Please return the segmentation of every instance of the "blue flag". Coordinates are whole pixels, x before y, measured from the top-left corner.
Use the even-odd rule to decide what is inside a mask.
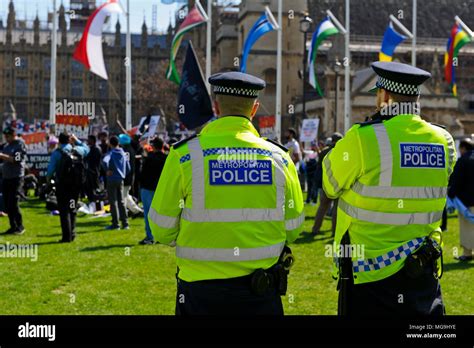
[[[187,129],[194,129],[204,124],[214,116],[211,100],[207,90],[203,75],[194,51],[191,41],[189,41],[186,57],[182,71],[181,81],[178,94],[178,101],[177,110],[180,121],[185,125]]]
[[[266,10],[264,14],[258,19],[249,32],[245,41],[242,53],[242,60],[241,64],[240,71],[246,73],[246,63],[248,55],[250,52],[252,47],[258,39],[264,35],[268,32],[273,31],[279,27],[270,11]]]
[[[395,49],[400,43],[408,38],[395,31],[395,30],[391,21],[384,34],[381,49],[379,53],[379,61],[392,61],[392,57]]]

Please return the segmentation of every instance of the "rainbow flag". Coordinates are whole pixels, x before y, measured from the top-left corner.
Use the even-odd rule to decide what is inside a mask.
[[[189,31],[193,28],[208,21],[208,17],[199,2],[197,1],[194,8],[190,10],[187,16],[181,24],[176,33],[172,41],[171,48],[170,58],[170,62],[166,72],[166,78],[171,81],[179,85],[181,81],[181,79],[175,65],[175,60],[183,38],[184,34]]]
[[[457,66],[457,59],[459,51],[464,45],[468,43],[472,40],[470,36],[462,29],[461,25],[456,23],[453,27],[451,31],[451,35],[448,40],[447,47],[444,64],[445,64],[445,80],[450,84],[454,96],[457,96],[457,87],[455,77],[455,71],[454,67]]]

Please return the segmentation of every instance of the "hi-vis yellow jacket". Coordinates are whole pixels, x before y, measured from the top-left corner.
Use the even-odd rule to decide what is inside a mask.
[[[249,119],[242,116],[226,116],[209,123],[198,136],[176,144],[172,147],[159,181],[148,217],[153,234],[160,243],[169,244],[175,242],[179,278],[186,281],[196,281],[210,279],[224,279],[247,275],[260,268],[267,269],[276,263],[285,244],[294,241],[300,233],[304,222],[303,199],[296,169],[286,151],[273,143],[261,138]]]
[[[345,232],[349,232],[352,253],[354,283],[364,283],[380,280],[397,272],[403,267],[406,257],[417,249],[428,235],[439,228],[446,200],[448,180],[455,164],[456,152],[452,136],[444,129],[426,122],[417,115],[406,114],[396,116],[388,120],[353,126],[346,135],[325,158],[323,162],[323,186],[326,193],[331,199],[339,198],[336,233],[334,244],[335,252],[341,253],[340,242]]]

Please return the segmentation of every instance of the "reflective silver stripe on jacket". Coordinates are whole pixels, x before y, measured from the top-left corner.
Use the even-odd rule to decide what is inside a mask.
[[[353,261],[353,272],[364,272],[378,270],[385,267],[390,265],[400,260],[405,258],[409,255],[419,247],[425,239],[425,237],[420,237],[409,241],[401,246],[383,255],[374,258],[363,260],[357,260]]]
[[[367,186],[357,181],[352,187],[353,191],[363,196],[369,197],[380,198],[389,198],[428,199],[432,199],[445,198],[447,194],[447,187],[403,187],[371,186]]]
[[[154,223],[160,227],[165,228],[171,228],[178,227],[179,223],[179,218],[175,217],[171,217],[159,214],[156,211],[152,206],[149,211],[148,216]]]
[[[188,146],[191,156],[192,178],[192,208],[187,208],[183,209],[182,218],[192,222],[228,222],[251,221],[284,221],[285,191],[286,178],[284,172],[284,165],[282,156],[277,151],[273,151],[273,158],[276,164],[275,169],[276,199],[276,208],[253,208],[231,209],[205,209],[205,188],[204,157],[203,152],[198,137],[189,141]]]
[[[355,207],[350,205],[342,199],[340,199],[338,205],[340,209],[353,218],[360,220],[379,224],[396,225],[419,224],[430,224],[440,220],[442,217],[442,211],[427,212],[419,213],[389,213],[365,210],[365,209]]]
[[[455,146],[454,141],[452,137],[448,132],[443,129],[442,130],[444,135],[447,142],[448,150],[448,175],[451,175],[453,170],[452,166],[454,161],[455,161]]]
[[[329,154],[330,154],[332,150],[328,152],[323,160],[323,163],[326,170],[326,174],[328,178],[328,180],[336,193],[340,191],[340,188],[337,182],[332,171],[330,159],[329,161]]]
[[[379,186],[391,186],[392,182],[393,160],[393,156],[390,142],[385,125],[382,123],[378,124],[372,125],[373,129],[374,129],[378,144],[380,157],[380,171]]]
[[[305,220],[305,216],[304,212],[298,217],[293,219],[287,220],[285,220],[285,229],[288,230],[292,230],[296,229],[301,226],[304,222]]]
[[[274,245],[254,248],[241,248],[237,247],[233,248],[197,248],[178,246],[176,248],[176,256],[179,258],[201,261],[212,261],[231,262],[246,261],[261,260],[269,258],[279,257],[284,247],[285,241]]]

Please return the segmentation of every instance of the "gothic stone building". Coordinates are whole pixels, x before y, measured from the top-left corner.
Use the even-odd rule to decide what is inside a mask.
[[[0,21],[0,109],[1,113],[13,104],[16,110],[17,117],[30,122],[35,119],[49,119],[49,110],[51,47],[51,28],[41,24],[37,16],[32,26],[25,25],[25,21],[21,21],[16,18],[14,4],[11,0],[6,25]],[[67,12],[62,4],[59,10],[59,23],[57,61],[57,101],[96,102],[96,110],[104,110],[110,124],[114,124],[117,117],[123,121],[125,113],[124,105],[125,97],[125,34],[121,34],[119,21],[115,27],[115,33],[104,33],[103,51],[109,78],[109,82],[87,71],[79,62],[72,59],[76,43],[80,39],[85,19],[95,8],[95,1],[89,0],[88,9],[75,8],[81,13],[71,20],[68,28],[66,20]],[[158,62],[168,58],[171,35],[148,35],[145,23],[142,28],[142,34],[132,35],[132,78],[134,83],[141,78],[147,76],[156,69]],[[133,124],[137,124],[139,117],[147,113],[148,109],[144,102],[134,97],[132,108]],[[79,5],[84,5],[84,1],[73,1]]]

